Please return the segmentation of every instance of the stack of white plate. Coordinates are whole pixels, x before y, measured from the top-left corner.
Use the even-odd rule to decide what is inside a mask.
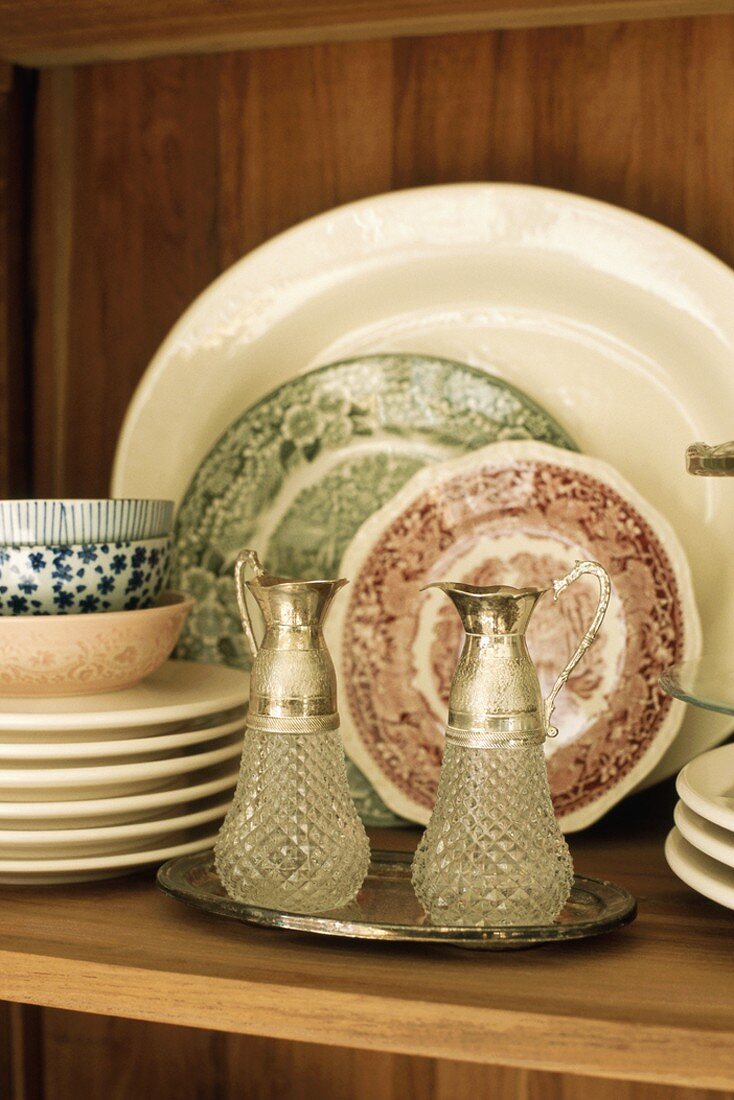
[[[169,661],[144,681],[125,691],[82,697],[4,699],[0,711],[0,883],[58,883],[111,877],[211,846],[233,795],[241,750],[249,686],[246,672],[186,661]]]
[[[734,743],[704,753],[689,764],[679,773],[676,786],[680,799],[675,808],[675,826],[668,836],[665,849],[667,862],[676,875],[694,890],[728,908],[734,909]]]

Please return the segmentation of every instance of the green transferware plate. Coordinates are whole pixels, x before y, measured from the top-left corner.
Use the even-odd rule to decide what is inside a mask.
[[[344,550],[362,523],[381,507],[422,467],[461,455],[500,440],[530,439],[576,450],[574,442],[550,415],[515,387],[481,369],[447,360],[418,355],[370,355],[326,366],[288,381],[237,418],[202,461],[187,491],[177,517],[171,586],[189,593],[198,601],[184,628],[177,651],[177,657],[249,668],[251,659],[240,625],[232,579],[235,556],[245,546],[255,547],[270,572],[302,578],[336,577]],[[363,819],[374,826],[402,823],[384,804],[358,770],[350,764],[352,791]]]

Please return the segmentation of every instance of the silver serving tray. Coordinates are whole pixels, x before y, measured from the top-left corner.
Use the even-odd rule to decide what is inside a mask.
[[[430,943],[491,950],[504,950],[590,937],[619,928],[635,919],[637,908],[636,898],[626,890],[610,882],[576,876],[569,901],[557,919],[550,925],[461,927],[431,924],[413,893],[410,877],[412,853],[373,851],[371,865],[363,886],[354,902],[341,910],[312,915],[297,914],[254,907],[229,899],[215,872],[212,851],[207,851],[171,859],[158,870],[157,884],[164,893],[193,907],[247,923],[315,934],[370,940]]]

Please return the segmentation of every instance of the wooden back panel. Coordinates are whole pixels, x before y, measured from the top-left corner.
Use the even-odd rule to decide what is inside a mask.
[[[40,73],[35,166],[36,340],[34,378],[34,465],[36,494],[105,495],[117,432],[132,391],[161,340],[193,297],[242,254],[280,230],[336,204],[393,188],[461,180],[503,180],[550,185],[616,203],[676,228],[734,264],[734,15],[686,19],[322,45],[83,66]]]

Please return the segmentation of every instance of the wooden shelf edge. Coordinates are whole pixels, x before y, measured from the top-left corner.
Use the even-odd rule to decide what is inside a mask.
[[[717,1030],[647,1026],[636,1021],[597,1020],[586,1017],[554,1016],[420,1001],[349,993],[320,988],[242,981],[6,951],[0,951],[0,998],[12,1002],[289,1040],[545,1071],[721,1090],[734,1089],[734,1034]]]
[[[269,4],[248,0],[223,6],[203,0],[129,0],[106,5],[97,0],[37,0],[31,7],[20,0],[0,0],[0,59],[22,66],[41,67],[181,54],[463,32],[725,14],[734,12],[734,0],[507,0],[347,0],[324,0],[316,6],[293,0],[277,0]]]

